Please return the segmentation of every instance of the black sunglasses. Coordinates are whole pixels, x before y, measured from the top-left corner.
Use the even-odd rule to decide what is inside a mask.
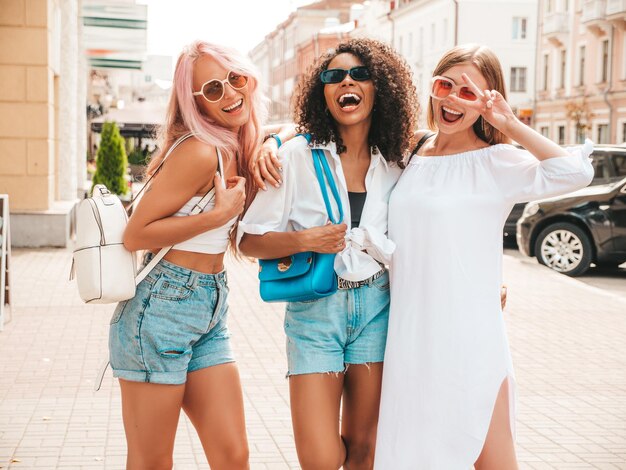
[[[352,79],[356,81],[362,81],[369,80],[371,77],[369,69],[365,66],[357,66],[348,70],[344,69],[329,69],[321,72],[320,77],[322,84],[328,84],[339,83],[343,81],[348,73]]]

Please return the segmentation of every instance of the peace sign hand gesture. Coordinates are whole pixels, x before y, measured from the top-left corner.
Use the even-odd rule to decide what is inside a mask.
[[[463,107],[477,111],[492,126],[506,135],[508,135],[508,130],[513,123],[517,122],[517,119],[511,108],[503,96],[497,90],[487,90],[481,91],[475,83],[471,80],[467,74],[463,73],[462,77],[464,81],[472,90],[477,95],[478,99],[474,101],[463,99],[454,94],[447,96],[452,103],[457,104]]]

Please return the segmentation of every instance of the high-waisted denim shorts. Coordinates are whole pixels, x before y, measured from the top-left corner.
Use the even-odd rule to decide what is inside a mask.
[[[302,302],[291,302],[287,304],[284,327],[287,338],[288,375],[343,372],[348,364],[365,364],[383,361],[387,334],[390,296],[389,289],[389,276],[387,271],[384,275],[366,285],[357,288],[338,290],[335,294],[318,300]]]
[[[227,299],[228,293],[226,273],[208,274],[195,271],[162,260],[138,286],[135,297],[118,304],[111,320],[109,343],[111,365],[115,377],[126,380],[166,384],[184,384],[188,373],[208,367],[234,361],[229,339],[230,335],[226,323],[228,311]]]

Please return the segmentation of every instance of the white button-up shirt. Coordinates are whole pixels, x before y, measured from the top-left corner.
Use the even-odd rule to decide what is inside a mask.
[[[339,192],[344,214],[343,222],[347,224],[346,248],[335,257],[335,270],[338,276],[350,281],[359,281],[368,278],[380,270],[380,263],[389,264],[396,245],[387,236],[388,203],[390,194],[401,174],[401,169],[394,163],[387,162],[380,153],[372,153],[370,163],[365,180],[367,194],[359,226],[352,227],[347,185],[335,143],[314,147],[323,149]],[[298,231],[327,224],[329,220],[321,190],[317,180],[310,147],[304,138],[300,136],[291,140],[281,147],[279,155],[283,169],[283,184],[278,188],[268,186],[268,191],[259,191],[238,227],[238,243],[245,233],[260,235],[270,232]],[[327,190],[336,220],[338,211],[332,192]]]

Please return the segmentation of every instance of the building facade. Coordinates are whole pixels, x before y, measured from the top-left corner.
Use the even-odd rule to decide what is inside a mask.
[[[540,0],[540,27],[537,57],[536,129],[553,140],[561,144],[580,142],[589,136],[594,142],[605,144],[626,142],[626,0]]]
[[[72,211],[85,184],[86,172],[86,128],[85,105],[87,70],[81,44],[82,31],[80,0],[5,0],[0,9],[0,193],[8,193],[10,200],[12,240],[14,246],[66,246],[70,237]]]

